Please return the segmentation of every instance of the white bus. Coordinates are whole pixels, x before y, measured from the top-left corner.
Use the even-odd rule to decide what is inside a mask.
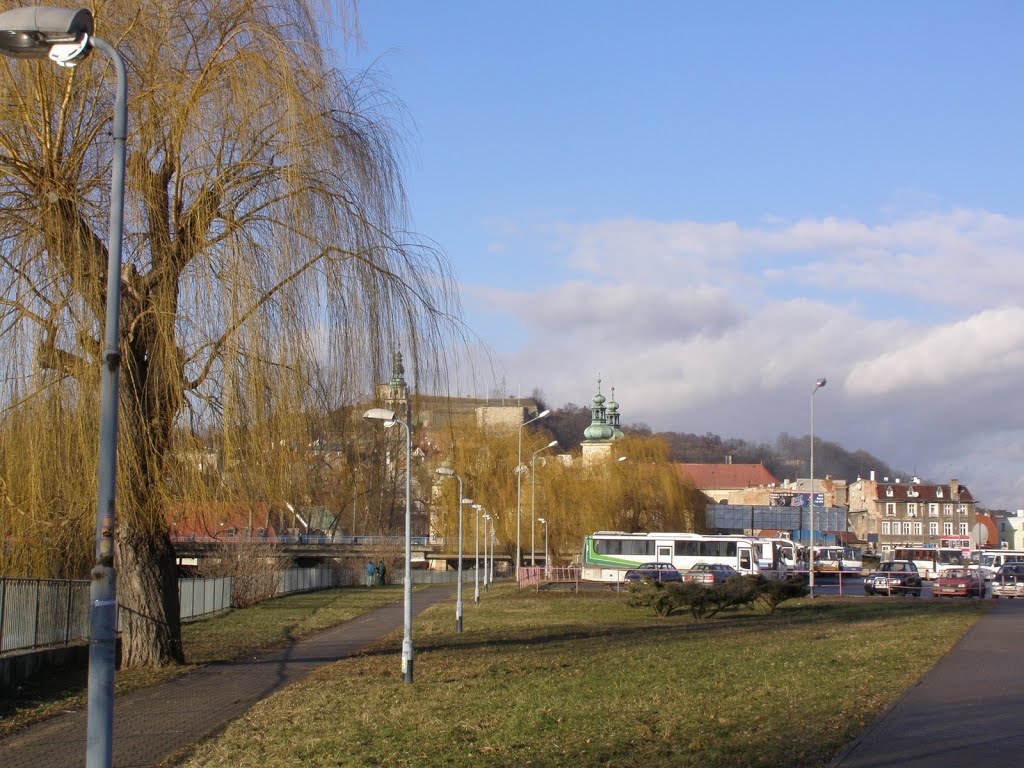
[[[626,570],[651,562],[669,563],[682,572],[690,569],[699,562],[727,564],[744,574],[760,574],[758,539],[740,535],[708,535],[692,533],[628,533],[608,531],[599,531],[585,538],[581,562],[583,580],[606,582],[621,582]]]
[[[781,573],[789,573],[795,571],[798,565],[796,545],[791,539],[776,537],[759,537],[754,539],[757,551],[759,568],[763,571],[777,571]]]
[[[909,560],[915,563],[922,578],[931,580],[939,577],[944,570],[963,567],[967,564],[963,551],[959,548],[943,547],[908,547],[904,546],[895,548],[891,557],[895,560]]]
[[[1000,567],[1007,563],[1024,563],[1024,550],[996,549],[981,549],[972,556],[972,568],[975,563],[985,579],[991,580]]]
[[[822,546],[814,548],[814,557],[815,563],[814,568],[816,572],[855,572],[859,573],[862,569],[862,555],[859,549],[841,546]]]

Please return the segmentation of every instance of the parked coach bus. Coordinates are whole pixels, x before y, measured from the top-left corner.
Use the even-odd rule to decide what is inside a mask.
[[[716,563],[730,565],[743,574],[756,574],[762,570],[759,564],[758,539],[739,535],[707,535],[692,533],[630,533],[599,531],[585,538],[582,559],[582,579],[591,581],[620,582],[625,570],[650,562],[670,563],[680,571],[688,570],[698,563]]]
[[[963,552],[960,548],[928,547],[896,547],[893,551],[892,558],[896,560],[910,560],[916,563],[919,572],[923,578],[931,580],[939,577],[943,571],[953,568],[965,567],[966,559]]]

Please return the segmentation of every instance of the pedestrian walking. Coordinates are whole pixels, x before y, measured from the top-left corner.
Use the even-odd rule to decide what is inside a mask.
[[[386,568],[382,558],[377,565],[377,574],[379,581],[380,586],[385,584]]]
[[[367,564],[366,571],[366,587],[372,587],[374,583],[375,568],[373,563],[371,559]]]

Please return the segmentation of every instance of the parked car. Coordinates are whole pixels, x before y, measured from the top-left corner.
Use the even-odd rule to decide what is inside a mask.
[[[656,562],[645,563],[633,569],[627,570],[624,576],[624,581],[634,581],[651,580],[665,582],[675,581],[676,582],[682,581],[682,575],[675,567],[668,563]]]
[[[1024,598],[1024,565],[1017,563],[1012,563],[1001,565],[991,579],[991,593],[993,598],[1011,598],[1019,597]]]
[[[905,560],[893,560],[880,563],[877,569],[866,576],[864,580],[864,587],[866,595],[881,594],[908,594],[916,597],[920,596],[922,588],[922,579],[914,562]]]
[[[698,563],[685,573],[683,577],[685,581],[706,584],[724,583],[729,577],[741,575],[740,572],[730,565],[723,564],[703,563]]]
[[[983,598],[985,594],[985,583],[977,571],[966,568],[951,568],[941,572],[939,576],[933,583],[933,596],[958,596]]]

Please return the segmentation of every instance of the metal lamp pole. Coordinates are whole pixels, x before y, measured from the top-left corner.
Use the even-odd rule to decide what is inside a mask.
[[[480,600],[479,539],[479,529],[480,515],[483,508],[481,504],[473,504],[475,515],[475,536],[474,559],[475,568],[474,569],[474,580],[475,584],[474,591],[474,604],[479,604]]]
[[[546,518],[538,518],[538,522],[544,526],[544,565],[545,577],[549,576],[550,572],[548,549],[548,528]]]
[[[386,428],[398,423],[405,429],[406,445],[405,501],[405,552],[403,637],[402,652],[402,666],[405,684],[411,684],[414,680],[414,673],[413,669],[414,657],[412,634],[412,590],[411,567],[411,431],[408,423],[396,417],[395,411],[379,408],[374,408],[364,412],[364,418],[373,421],[383,421]]]
[[[531,537],[530,541],[531,547],[531,556],[530,560],[531,567],[535,566],[535,543],[534,539],[535,531],[535,486],[536,468],[535,461],[538,454],[557,445],[558,440],[552,440],[549,444],[533,452],[531,459]]]
[[[489,565],[488,554],[488,523],[491,518],[489,514],[485,513],[482,516],[484,523],[484,532],[483,536],[484,542],[484,550],[483,554],[484,558],[484,589],[489,591],[489,576],[488,569]]]
[[[492,513],[491,517],[490,534],[490,568],[489,583],[493,583],[495,576],[495,556],[496,534],[496,522],[498,518],[496,513]]]
[[[49,58],[61,66],[73,67],[96,46],[111,58],[116,74],[115,104],[112,126],[112,165],[108,241],[104,343],[101,366],[101,397],[95,542],[95,564],[91,573],[89,623],[89,655],[87,701],[87,768],[110,768],[113,758],[113,717],[117,611],[114,547],[120,355],[119,346],[119,328],[127,118],[127,80],[124,62],[116,48],[93,34],[93,18],[90,10],[46,7],[11,9],[0,14],[0,53],[16,58]]]
[[[521,555],[521,477],[523,468],[522,461],[522,443],[523,429],[528,425],[546,417],[550,414],[550,410],[546,409],[535,417],[521,424],[518,431],[518,456],[516,469],[517,481],[517,502],[516,525],[516,552],[515,575],[518,582],[518,578]]]
[[[814,397],[819,388],[823,388],[828,381],[824,378],[820,378],[816,380],[814,389],[812,390],[810,412],[810,503],[809,508],[810,544],[808,561],[809,565],[809,583],[810,597],[814,598],[814,476]]]
[[[453,470],[447,467],[441,467],[436,470],[439,475],[454,477],[458,480],[459,494],[458,532],[457,598],[456,603],[456,633],[461,633],[463,629],[463,586],[462,582],[463,566],[463,504],[472,504],[472,499],[463,499],[463,482],[460,476]]]

